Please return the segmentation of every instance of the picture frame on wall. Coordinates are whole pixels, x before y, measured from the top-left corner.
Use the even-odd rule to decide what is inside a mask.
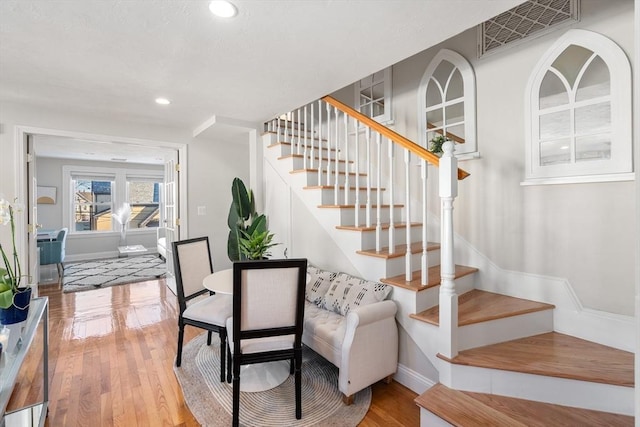
[[[56,197],[57,189],[56,187],[42,186],[37,186],[37,204],[56,204]]]

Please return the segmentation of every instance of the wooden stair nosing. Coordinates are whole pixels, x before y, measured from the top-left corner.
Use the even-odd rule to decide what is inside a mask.
[[[405,256],[407,251],[407,247],[406,244],[401,244],[394,247],[394,253],[390,254],[389,251],[389,247],[383,247],[380,252],[374,249],[364,250],[360,250],[356,251],[357,254],[379,258],[389,259],[394,258]],[[412,242],[410,248],[411,253],[414,254],[421,253],[423,250],[422,242]],[[440,245],[439,243],[429,242],[427,244],[427,251],[437,249],[439,249]]]
[[[305,169],[296,169],[292,170],[289,172],[290,174],[305,173],[309,172],[310,173],[317,173],[319,169],[315,168],[307,168]],[[338,174],[341,175],[345,175],[345,172],[339,170]],[[357,174],[353,172],[348,172],[350,176],[354,176]],[[366,176],[366,173],[359,173],[358,176]],[[330,174],[334,175],[334,171]],[[326,171],[322,173],[326,173]]]
[[[321,209],[355,209],[356,205],[354,204],[344,205],[338,204],[340,205],[318,205],[317,207]],[[391,205],[385,204],[380,205],[381,208],[387,208],[391,207]],[[395,204],[394,203],[393,207],[397,208],[401,208],[405,205]],[[373,209],[377,209],[378,205],[371,205],[372,210]],[[362,209],[363,209],[367,206],[362,204],[358,207]]]
[[[331,185],[314,185],[312,186],[305,186],[304,185],[303,190],[307,190],[328,189],[335,189],[335,186]],[[365,191],[368,189],[365,187],[358,187],[359,192],[360,191]],[[355,186],[351,186],[350,185],[349,190],[356,190]],[[386,191],[386,187],[381,187],[379,190],[382,191]],[[377,187],[372,187],[371,190],[374,191],[378,191]],[[339,186],[340,191],[345,189],[345,187],[343,186]]]
[[[428,273],[429,277],[426,285],[423,286],[421,282],[421,273],[419,270],[412,273],[412,281],[406,281],[404,275],[400,275],[382,279],[380,282],[400,287],[418,292],[426,290],[439,285],[441,280],[441,275],[440,264],[429,268]],[[459,265],[455,265],[455,279],[457,279],[476,272],[478,268]],[[432,250],[437,249],[441,246],[437,244]],[[415,316],[417,316],[412,314],[411,317]]]
[[[429,411],[455,426],[473,427],[488,426],[513,426],[546,427],[550,425],[575,426],[587,427],[592,426],[630,427],[634,425],[634,417],[586,409],[571,407],[504,396],[482,393],[462,391],[451,389],[441,384],[436,384],[414,400],[418,406]]]
[[[459,296],[458,305],[458,326],[467,326],[473,324],[547,310],[555,308],[553,305],[479,290],[474,289]],[[412,318],[436,325],[439,325],[439,306],[436,306],[419,313],[410,315]]]
[[[557,332],[550,332],[462,351],[452,360],[438,354],[439,359],[455,364],[554,377],[626,387],[634,387],[634,354]]]
[[[362,225],[358,226],[345,226],[337,225],[336,229],[348,231],[370,232],[374,232],[377,228],[375,225],[369,226]],[[394,228],[401,228],[406,229],[407,224],[403,222],[394,223]],[[381,223],[381,229],[385,230],[390,228],[390,223]],[[412,222],[410,227],[417,227],[422,226],[422,223]]]

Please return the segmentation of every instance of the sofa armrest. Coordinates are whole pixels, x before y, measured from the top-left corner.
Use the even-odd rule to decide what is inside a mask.
[[[346,328],[342,351],[339,378],[339,389],[345,396],[349,396],[378,381],[396,372],[398,356],[398,331],[395,316],[397,309],[396,303],[390,299],[358,308],[349,312],[346,317]]]

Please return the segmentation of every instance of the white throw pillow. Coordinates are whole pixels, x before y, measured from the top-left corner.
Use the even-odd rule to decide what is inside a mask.
[[[329,271],[325,271],[311,265],[308,265],[307,274],[307,280],[305,292],[305,296],[308,301],[317,305],[320,306],[324,296],[329,288],[333,279],[335,278],[337,273]]]
[[[359,306],[363,306],[385,300],[391,291],[391,286],[386,285],[378,282],[369,281],[348,275],[344,273],[339,273],[334,279],[325,295],[322,303],[324,309],[332,311],[340,314],[346,316],[349,311]]]

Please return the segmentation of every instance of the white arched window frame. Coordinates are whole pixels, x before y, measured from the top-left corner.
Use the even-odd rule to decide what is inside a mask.
[[[435,136],[445,133],[456,142],[455,153],[457,157],[477,154],[476,129],[476,95],[475,74],[469,62],[461,55],[451,50],[441,49],[428,65],[420,83],[418,94],[418,121],[420,128],[420,142],[422,146],[429,148],[431,139]],[[439,92],[439,101],[427,93],[428,89]],[[444,69],[444,73],[438,71]],[[465,142],[459,143],[459,139]]]
[[[597,182],[633,179],[631,128],[631,71],[629,61],[620,47],[608,38],[590,31],[574,29],[568,31],[555,42],[536,65],[527,85],[525,96],[526,148],[526,179],[524,184],[544,184],[580,182]],[[585,77],[596,64],[606,65],[609,80],[598,83],[601,88],[593,87],[587,96],[576,96]],[[541,89],[546,75],[562,83],[565,91],[552,96],[562,95],[567,100],[541,105]],[[555,64],[566,64],[570,60],[574,61],[575,76]],[[588,53],[580,59],[574,58],[576,49]],[[587,153],[587,144],[591,144],[591,151]],[[565,154],[560,156],[560,150],[564,150]]]

